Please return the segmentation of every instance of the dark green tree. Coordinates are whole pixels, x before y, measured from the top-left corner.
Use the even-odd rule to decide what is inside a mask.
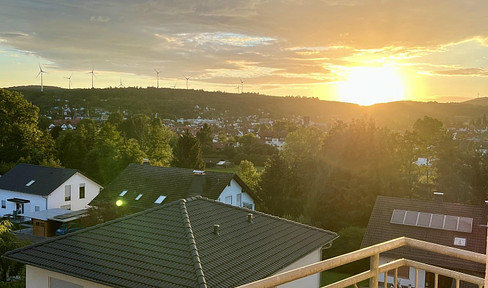
[[[190,134],[187,130],[184,134],[179,136],[177,144],[174,150],[174,156],[173,165],[176,167],[196,169],[200,170],[204,168],[204,163],[202,159],[202,154],[200,146],[198,139]]]
[[[199,130],[196,134],[197,139],[199,140],[203,155],[207,155],[212,152],[212,129],[206,122]]]
[[[0,88],[0,162],[16,162],[21,161],[34,164],[47,163],[52,163],[54,166],[59,164],[54,152],[54,143],[51,136],[48,131],[41,131],[38,127],[38,116],[39,108],[28,102],[19,92],[11,92]]]
[[[30,244],[30,241],[18,239],[15,234],[11,233],[12,225],[10,221],[6,220],[2,220],[0,223],[0,252],[2,255],[7,252]],[[7,259],[8,258],[1,257],[0,262],[0,281],[5,282],[9,276],[14,276],[18,275],[23,270],[24,265],[18,262]]]

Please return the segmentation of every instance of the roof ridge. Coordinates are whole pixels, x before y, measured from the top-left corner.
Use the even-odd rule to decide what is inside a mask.
[[[196,196],[194,197],[186,199],[190,201],[203,200],[211,202],[215,202],[217,204],[230,208],[238,210],[249,211],[249,212],[254,214],[258,214],[264,217],[267,217],[275,219],[282,221],[288,222],[292,224],[304,227],[309,229],[318,231],[325,232],[335,235],[339,235],[338,234],[332,231],[320,228],[291,220],[262,212],[256,210],[252,210],[244,207],[239,207],[223,203],[216,200],[211,199],[201,196]]]
[[[192,257],[193,264],[197,278],[197,282],[201,288],[206,288],[207,286],[198,250],[195,240],[188,213],[186,205],[187,200],[183,199],[179,201],[180,205],[182,219],[185,227],[186,234],[189,244]]]
[[[453,202],[449,202],[443,201],[439,203],[434,200],[430,199],[423,199],[411,198],[399,197],[383,195],[378,195],[377,198],[386,198],[399,200],[419,202],[429,204],[444,204],[456,206],[463,206],[473,208],[481,208],[481,209],[485,208],[485,204],[478,204],[480,205],[474,204],[459,203]]]

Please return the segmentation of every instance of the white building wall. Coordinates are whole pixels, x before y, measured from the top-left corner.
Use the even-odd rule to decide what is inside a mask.
[[[16,210],[16,203],[10,202],[6,199],[16,198],[30,200],[30,203],[24,204],[24,212],[35,212],[35,206],[39,206],[39,210],[46,210],[46,199],[39,195],[28,194],[24,193],[16,192],[5,190],[0,190],[0,203],[5,200],[6,208],[2,208],[0,204],[0,215],[13,214],[13,211]]]
[[[255,208],[254,200],[252,199],[250,195],[242,191],[242,187],[233,179],[232,179],[229,185],[223,190],[218,199],[219,202],[230,204],[234,206],[243,207],[245,207],[243,203],[250,203],[252,206],[252,210],[256,209]],[[240,203],[241,204],[237,203],[238,194],[240,194],[241,199]]]
[[[300,259],[288,266],[273,275],[275,275],[298,268],[314,263],[321,261],[321,248],[316,250]],[[311,288],[316,287],[320,287],[320,273],[318,273],[313,275],[278,286],[280,288],[296,288],[309,287]]]
[[[89,203],[97,196],[99,192],[101,187],[102,187],[83,175],[77,172],[65,182],[57,188],[49,195],[48,202],[48,209],[55,208],[62,208],[66,209],[66,205],[70,205],[71,210],[75,211],[87,208]],[[65,188],[67,185],[71,185],[71,200],[65,202]],[[85,198],[80,200],[79,196],[79,188],[81,183],[85,183]]]
[[[410,267],[409,268],[409,278],[404,278],[398,277],[399,282],[401,286],[410,287],[415,287],[415,269]],[[419,269],[418,272],[419,278],[418,283],[418,287],[416,288],[425,288],[425,271]],[[379,263],[380,265],[385,264],[392,261],[397,259],[380,256]],[[378,278],[380,283],[383,283],[384,279],[384,273],[381,273]],[[394,276],[387,276],[388,283],[394,283]]]
[[[85,288],[110,288],[107,286],[93,282],[62,274],[43,269],[28,265],[26,265],[26,288],[50,288],[50,277],[69,282],[75,284],[79,285]]]

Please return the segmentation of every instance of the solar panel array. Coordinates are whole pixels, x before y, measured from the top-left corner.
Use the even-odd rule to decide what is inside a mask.
[[[394,209],[390,222],[394,224],[398,224],[445,230],[469,233],[472,233],[473,218],[455,216],[422,212],[410,211]]]

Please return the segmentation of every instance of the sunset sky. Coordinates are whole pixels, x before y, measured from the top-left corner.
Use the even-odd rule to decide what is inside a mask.
[[[243,91],[280,96],[297,95],[365,104],[405,99],[410,100],[450,102],[488,96],[488,1],[463,1],[435,0],[424,1],[316,0],[301,1],[281,0],[132,1],[126,0],[69,1],[54,0],[0,0],[0,87],[24,85],[39,85],[39,63],[45,71],[43,85],[68,87],[68,77],[72,74],[72,88],[91,88],[91,68],[95,71],[94,88],[125,86],[156,86],[156,70],[160,71],[160,87],[187,88],[184,75],[190,77],[189,88],[237,93],[240,79],[244,80]]]

